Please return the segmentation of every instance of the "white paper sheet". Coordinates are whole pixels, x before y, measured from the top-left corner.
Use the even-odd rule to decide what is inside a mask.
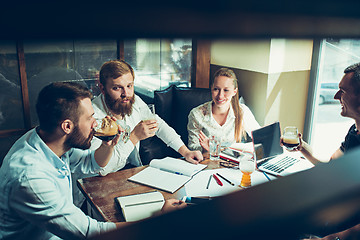
[[[195,175],[189,182],[185,184],[186,195],[192,197],[207,196],[214,197],[228,194],[235,191],[242,190],[239,186],[242,176],[241,170],[235,169],[221,168],[221,169],[204,170]],[[252,186],[259,184],[264,183],[269,181],[263,173],[258,171],[254,171],[251,175]],[[218,185],[212,176],[210,182],[208,189],[206,188],[210,177],[214,173],[218,173],[236,185],[233,186],[221,178],[219,178],[223,184],[223,186]],[[269,175],[270,179],[275,179],[275,177]]]

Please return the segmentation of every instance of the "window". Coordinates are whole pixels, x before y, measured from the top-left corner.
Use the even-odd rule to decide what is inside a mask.
[[[116,59],[117,55],[117,44],[115,40],[107,41],[101,41],[32,41],[24,42],[24,47],[28,84],[30,107],[31,122],[33,127],[37,125],[37,119],[35,107],[36,101],[38,94],[42,88],[51,82],[66,81],[77,82],[87,87],[92,91],[94,95],[98,95],[99,91],[97,84],[98,73],[101,66],[105,61]]]
[[[318,71],[317,82],[316,106],[313,117],[314,118],[311,137],[311,144],[314,150],[314,152],[320,159],[329,159],[334,152],[338,149],[354,120],[340,115],[341,110],[341,106],[338,100],[334,100],[334,96],[338,89],[338,85],[344,74],[343,72],[345,68],[354,63],[360,62],[360,40],[342,39],[326,39],[322,41],[320,49],[320,62]]]
[[[21,92],[21,87],[19,73],[19,66],[18,62],[16,46],[15,42],[10,42],[0,41],[0,130],[15,129],[24,128],[24,120],[22,99]]]
[[[51,82],[62,81],[75,81],[87,86],[96,97],[100,92],[98,86],[98,76],[100,68],[104,62],[111,60],[118,59],[120,51],[124,52],[125,59],[133,66],[136,72],[135,90],[146,93],[140,96],[152,98],[152,90],[163,89],[172,84],[184,86],[190,86],[190,82],[192,54],[192,41],[180,39],[169,40],[165,39],[138,39],[124,41],[125,49],[119,49],[119,41],[114,39],[88,40],[84,39],[78,40],[63,40],[36,40],[20,42],[10,41],[0,41],[0,147],[0,165],[3,158],[13,143],[29,128],[31,119],[31,127],[37,126],[38,122],[35,107],[38,93],[43,87]],[[22,91],[29,96],[29,108],[27,100],[22,98]],[[24,55],[24,61],[18,63],[18,54]],[[25,69],[27,73],[20,76],[19,69]],[[27,82],[27,89],[21,89],[22,83]]]
[[[163,90],[171,85],[184,86],[189,87],[191,84],[191,80],[192,44],[191,40],[177,39],[137,39],[135,40],[126,40],[124,43],[124,59],[134,68],[135,74],[135,90],[141,97],[149,99],[153,98],[153,94],[154,90]]]
[[[93,94],[95,96],[99,95],[100,93],[98,86],[99,71],[104,62],[112,60],[117,59],[117,53],[118,51],[117,46],[117,42],[114,40],[103,40],[99,41],[81,40],[82,41],[76,40],[74,43],[74,68],[82,77]]]

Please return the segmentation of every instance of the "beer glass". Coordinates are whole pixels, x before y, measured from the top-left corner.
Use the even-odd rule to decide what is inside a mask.
[[[246,154],[240,158],[239,164],[239,168],[243,175],[241,181],[240,186],[244,188],[247,188],[251,186],[251,175],[255,170],[255,161],[252,155],[253,154]]]
[[[141,116],[142,114],[142,119],[143,121],[150,120],[156,120],[155,107],[155,105],[153,104],[148,104],[147,107],[149,109],[142,109]],[[150,113],[149,111],[150,109]]]
[[[291,151],[292,150],[296,149],[299,145],[300,143],[298,134],[298,130],[296,127],[292,126],[287,126],[289,127],[285,127],[284,130],[282,140],[283,138],[283,144],[285,147],[286,148]]]
[[[103,119],[95,119],[98,125],[94,128],[95,132],[94,136],[98,138],[103,141],[109,141],[113,139],[114,139],[117,134],[120,134],[120,140],[124,142],[125,143],[129,140],[130,134],[130,128],[129,126],[124,124],[118,120],[116,122],[114,121],[108,122],[110,121],[106,121]],[[119,133],[118,126],[120,126],[122,130]],[[103,130],[106,129],[105,131]]]

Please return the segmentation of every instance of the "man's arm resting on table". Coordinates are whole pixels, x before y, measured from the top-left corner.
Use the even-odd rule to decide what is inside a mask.
[[[323,163],[325,163],[329,162],[332,158],[326,161],[322,160],[320,160],[317,158],[313,156],[311,147],[310,146],[310,145],[305,142],[306,141],[301,140],[301,145],[298,147],[300,148],[299,150],[304,156],[306,158],[312,163],[315,165]],[[340,149],[337,150],[341,151]]]
[[[187,206],[187,205],[184,201],[175,199],[169,199],[165,201],[163,206],[159,214],[166,213],[174,210],[181,209]],[[117,222],[115,223],[117,228],[120,228],[128,225],[132,223],[130,222]]]

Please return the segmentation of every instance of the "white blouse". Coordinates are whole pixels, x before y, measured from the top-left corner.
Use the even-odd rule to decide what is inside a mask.
[[[188,131],[188,145],[189,149],[194,150],[203,150],[199,142],[199,132],[200,130],[208,137],[214,136],[218,139],[220,139],[222,145],[229,145],[235,142],[234,133],[235,135],[235,116],[231,105],[225,124],[221,126],[221,125],[217,123],[212,114],[212,101],[209,101],[191,110],[188,117],[188,123],[187,127]],[[260,128],[260,126],[256,120],[250,109],[244,104],[240,103],[240,106],[243,111],[243,125],[245,130],[250,137],[252,131],[256,129]]]

